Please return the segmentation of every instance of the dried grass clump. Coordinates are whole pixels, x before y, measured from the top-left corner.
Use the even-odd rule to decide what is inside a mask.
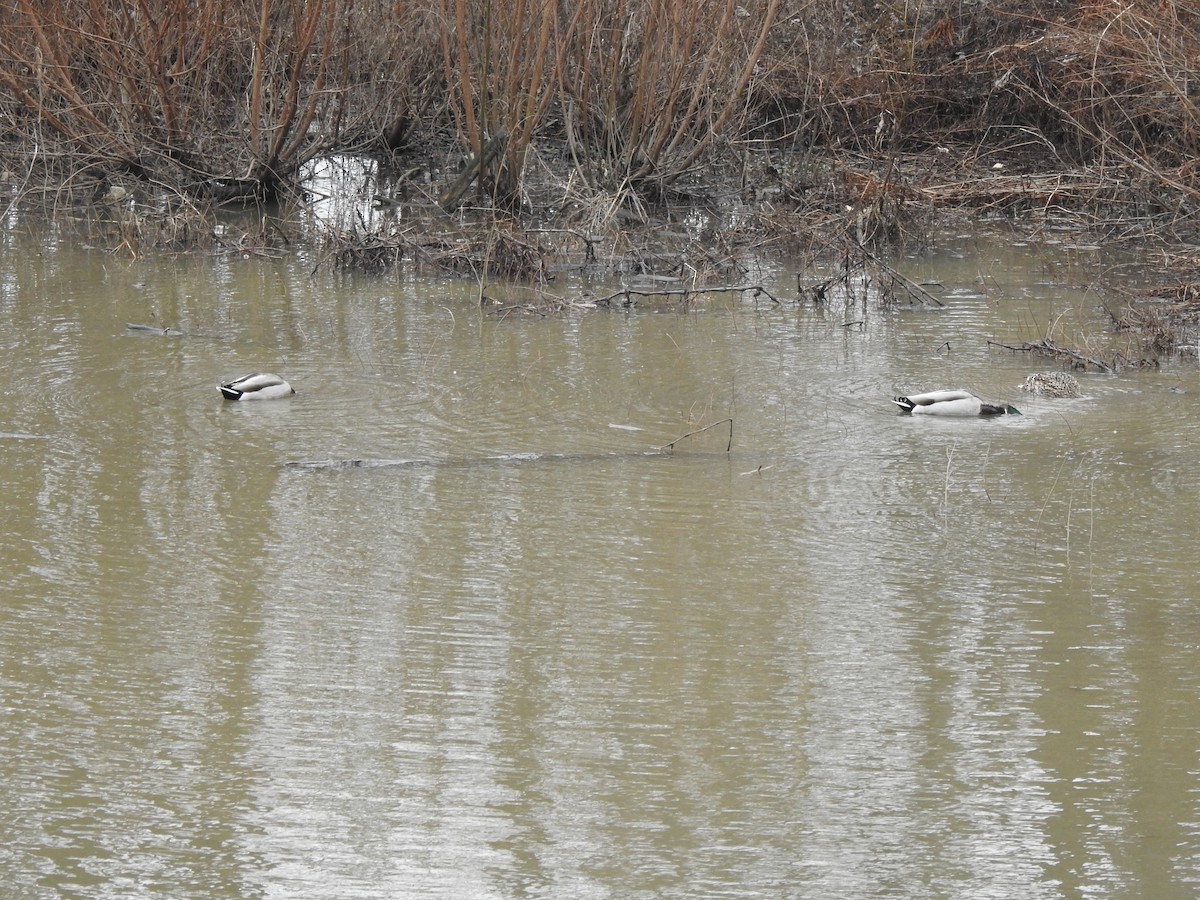
[[[1138,5],[1106,0],[1077,4],[1048,0],[1011,0],[949,7],[887,0],[877,4],[810,5],[784,15],[763,55],[761,74],[747,94],[758,115],[747,134],[758,146],[789,150],[801,155],[826,147],[853,172],[863,172],[860,158],[913,160],[894,173],[891,185],[916,192],[936,207],[965,207],[985,214],[1065,216],[1117,233],[1141,233],[1166,226],[1186,226],[1200,207],[1200,97],[1190,83],[1200,36],[1200,7],[1177,0]]]
[[[403,258],[404,243],[397,235],[386,235],[381,231],[369,232],[357,229],[343,230],[327,229],[324,234],[321,250],[322,263],[331,265],[335,270],[361,272],[369,274],[380,274],[398,266]]]
[[[210,208],[181,201],[150,206],[140,201],[135,194],[120,186],[110,186],[97,197],[95,202],[75,210],[69,222],[90,243],[100,244],[118,254],[135,258],[151,251],[174,253],[211,249],[218,245],[217,224]]]
[[[481,246],[477,245],[470,261],[474,271],[484,273],[497,277],[529,281],[545,281],[547,276],[547,269],[541,248],[535,243],[524,239],[511,229],[493,228],[486,233],[486,237]]]
[[[1200,283],[1190,282],[1156,289],[1150,294],[1132,301],[1112,318],[1118,330],[1135,334],[1151,352],[1167,355],[1177,352],[1200,356]]]
[[[1196,95],[1187,86],[1200,29],[1200,6],[1176,0],[1141,5],[1102,0],[1078,4],[1047,0],[1010,0],[950,7],[889,0],[873,5],[811,5],[784,19],[764,54],[764,71],[750,98],[777,111],[773,121],[798,125],[806,141],[837,142],[863,154],[914,147],[917,142],[965,145],[978,140],[980,153],[992,152],[997,145],[1033,141],[1056,154],[1094,163],[1134,154],[1164,166],[1183,165],[1195,157],[1200,129]]]
[[[337,270],[378,274],[398,268],[409,260],[415,268],[432,265],[440,269],[480,279],[497,278],[537,282],[546,281],[548,269],[542,247],[511,227],[494,225],[469,231],[417,234],[398,227],[327,229],[323,237],[319,266],[328,265]]]
[[[1075,21],[1047,29],[1045,50],[1033,57],[1050,77],[1039,83],[1027,77],[1022,86],[1032,97],[1042,100],[1059,121],[1078,158],[1151,161],[1164,169],[1192,164],[1200,145],[1200,107],[1196,93],[1188,85],[1189,73],[1194,67],[1196,41],[1200,31],[1200,8],[1193,3],[1171,2],[1137,5],[1105,0],[1080,5]]]

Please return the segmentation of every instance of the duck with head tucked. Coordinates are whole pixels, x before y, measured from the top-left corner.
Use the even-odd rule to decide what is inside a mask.
[[[905,412],[915,415],[925,415],[951,417],[971,417],[1009,415],[1020,415],[1019,410],[1007,403],[989,403],[965,390],[952,389],[895,397],[892,401]]]
[[[227,400],[267,400],[284,398],[295,394],[294,389],[280,376],[269,373],[254,373],[220,385],[219,390]]]
[[[1074,376],[1066,372],[1053,372],[1049,373],[1036,373],[1029,375],[1021,385],[1022,390],[1041,396],[1056,398],[1078,397],[1081,393],[1079,382]]]

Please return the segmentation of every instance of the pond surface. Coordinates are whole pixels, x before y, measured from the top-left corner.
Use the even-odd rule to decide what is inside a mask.
[[[760,274],[784,305],[728,296],[701,303],[535,317],[482,315],[465,281],[311,276],[311,263],[254,259],[126,259],[7,236],[0,268],[0,503],[0,724],[0,868],[9,897],[194,898],[1192,897],[1200,888],[1200,605],[1194,540],[1200,528],[1200,379],[1192,362],[1140,374],[1082,377],[1084,397],[1056,401],[1021,394],[1024,376],[1055,365],[990,346],[1103,327],[1086,249],[961,237],[905,266],[912,279],[937,282],[944,310],[796,302],[797,272],[784,265]],[[1020,406],[1023,416],[946,422],[898,415],[890,396],[959,386]],[[290,401],[225,403],[215,385],[253,370],[279,371],[299,392]],[[178,327],[184,336],[128,331],[127,322]],[[681,440],[672,454],[649,452],[727,417],[727,424]]]

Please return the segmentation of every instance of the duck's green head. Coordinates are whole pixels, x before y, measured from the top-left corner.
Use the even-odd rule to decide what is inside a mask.
[[[1020,411],[1016,407],[1009,404],[1004,404],[1004,413],[1010,415],[1021,415]]]

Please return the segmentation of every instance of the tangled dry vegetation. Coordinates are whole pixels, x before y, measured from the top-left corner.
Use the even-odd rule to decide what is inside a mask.
[[[1189,279],[1172,285],[1166,285],[1130,300],[1113,317],[1114,325],[1119,331],[1136,335],[1143,346],[1156,357],[1176,354],[1200,357],[1200,273],[1194,273]]]
[[[1001,0],[984,4],[786,0],[576,0],[421,0],[168,0],[154,6],[129,0],[15,0],[0,9],[0,160],[8,201],[68,213],[124,250],[232,247],[242,252],[275,252],[281,240],[265,231],[231,240],[214,226],[219,206],[250,203],[304,204],[304,180],[319,159],[353,156],[375,160],[373,185],[350,204],[425,208],[419,228],[385,216],[339,220],[317,228],[321,264],[368,271],[429,264],[466,272],[536,279],[569,262],[634,267],[646,277],[678,278],[695,288],[702,273],[737,271],[739,257],[776,250],[830,255],[921,239],[931,222],[948,213],[1070,224],[1111,238],[1192,237],[1199,208],[1200,83],[1194,78],[1200,7],[1182,0]],[[648,249],[676,209],[701,208],[721,226],[662,252]],[[1180,276],[1184,295],[1200,282]]]

